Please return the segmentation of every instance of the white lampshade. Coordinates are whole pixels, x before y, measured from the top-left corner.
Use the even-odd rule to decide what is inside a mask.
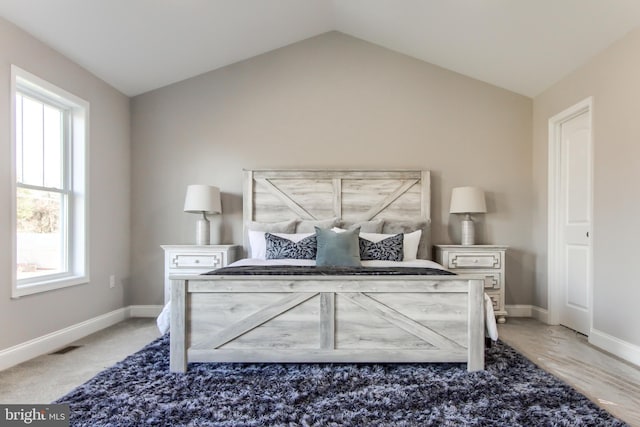
[[[221,213],[221,201],[219,188],[208,185],[188,185],[184,206],[184,211],[191,213],[202,213],[217,214]]]
[[[468,187],[457,187],[452,190],[450,209],[450,213],[485,213],[487,212],[484,194],[483,190],[479,188],[467,186]]]

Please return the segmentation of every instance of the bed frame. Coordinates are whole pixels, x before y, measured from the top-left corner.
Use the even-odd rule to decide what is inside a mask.
[[[276,362],[285,363],[338,362],[342,363],[435,362],[466,362],[468,371],[484,369],[484,320],[483,279],[473,276],[171,276],[171,301],[170,370],[185,373],[188,362]],[[274,222],[294,218],[311,220],[337,217],[352,221],[386,218],[397,220],[430,220],[430,175],[428,171],[329,171],[257,170],[245,171],[244,208],[245,237],[248,221]]]

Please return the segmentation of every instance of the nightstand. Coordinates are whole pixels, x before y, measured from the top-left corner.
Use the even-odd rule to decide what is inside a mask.
[[[200,274],[220,268],[224,267],[238,259],[240,252],[240,246],[236,245],[162,245],[165,255],[165,262],[164,299],[165,305],[170,299],[170,284],[169,276],[176,274]]]
[[[508,247],[495,245],[435,245],[435,261],[453,272],[460,274],[474,274],[483,275],[485,282],[485,292],[491,298],[498,323],[505,323],[508,314],[505,308],[505,254]]]

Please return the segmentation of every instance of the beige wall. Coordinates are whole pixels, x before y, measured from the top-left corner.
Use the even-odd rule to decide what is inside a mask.
[[[592,239],[594,259],[594,329],[632,344],[640,345],[640,311],[638,307],[640,288],[636,270],[639,255],[638,242],[640,235],[640,200],[638,186],[640,179],[640,58],[640,29],[636,29],[594,58],[590,62],[534,99],[533,175],[535,190],[535,215],[533,233],[536,252],[540,255],[537,270],[535,303],[543,308],[547,306],[546,260],[547,192],[548,118],[588,97],[593,96],[594,175],[594,210]]]
[[[130,115],[128,98],[64,57],[0,17],[0,113],[0,217],[0,336],[0,350],[75,324],[124,306],[124,286],[120,284],[114,289],[109,289],[109,275],[113,274],[126,281],[129,275],[130,249]],[[11,220],[10,203],[11,199],[10,154],[10,67],[12,63],[90,102],[90,189],[91,193],[90,214],[90,257],[91,283],[11,300]]]
[[[213,238],[224,243],[241,242],[242,168],[423,168],[433,170],[433,242],[449,243],[459,240],[459,218],[448,216],[448,202],[452,186],[474,184],[486,189],[489,213],[478,218],[479,242],[510,245],[507,269],[507,303],[546,307],[547,124],[548,118],[589,96],[594,96],[594,329],[640,346],[640,313],[635,308],[640,292],[634,273],[635,241],[640,234],[638,197],[624,193],[639,180],[640,130],[638,99],[640,95],[640,29],[633,32],[533,100],[526,98],[336,32],[329,33],[133,98],[130,111],[128,98],[0,17],[0,98],[9,99],[10,67],[13,63],[91,102],[91,284],[11,300],[10,295],[10,166],[9,103],[0,103],[0,158],[7,159],[0,167],[0,243],[4,241],[0,263],[0,322],[7,326],[0,335],[0,350],[132,303],[159,304],[162,300],[163,271],[161,244],[193,243],[196,216],[181,212],[186,184],[211,183],[222,189],[224,215],[213,220]],[[119,277],[114,291],[107,286],[110,273]]]
[[[223,217],[216,217],[212,225],[222,243],[242,242],[242,168],[425,168],[433,171],[433,242],[448,243],[459,238],[459,217],[454,227],[449,227],[448,203],[452,186],[475,184],[487,190],[489,213],[479,218],[480,242],[511,245],[507,268],[507,303],[531,304],[533,296],[534,259],[531,242],[532,208],[531,158],[532,100],[336,32],[332,32],[133,98],[132,103],[133,180],[132,233],[132,303],[162,303],[163,263],[160,245],[194,243],[196,216],[181,211],[187,184],[206,183],[219,186],[223,194]]]

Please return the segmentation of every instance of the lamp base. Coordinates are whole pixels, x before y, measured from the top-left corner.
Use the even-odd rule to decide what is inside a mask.
[[[462,225],[461,244],[464,245],[474,245],[475,241],[474,224],[470,217],[468,216],[462,221]]]
[[[210,245],[210,222],[203,214],[203,218],[198,219],[196,227],[196,245]]]

